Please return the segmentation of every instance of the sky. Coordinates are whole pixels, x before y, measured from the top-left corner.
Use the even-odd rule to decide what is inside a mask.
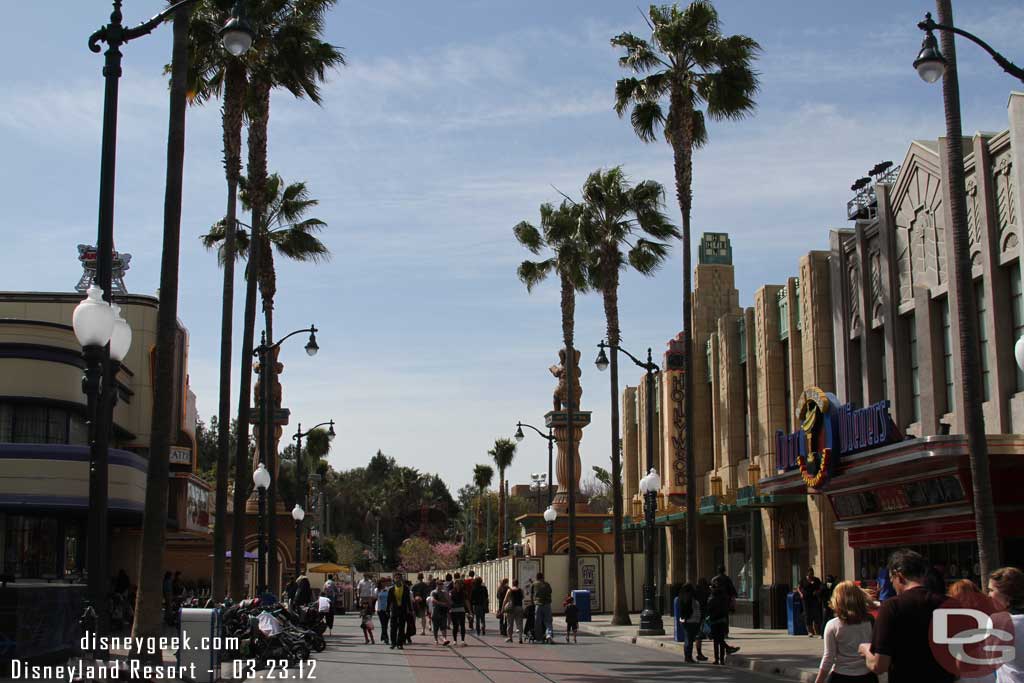
[[[497,437],[510,436],[518,419],[541,427],[556,382],[549,372],[561,343],[559,296],[554,280],[527,294],[514,269],[528,254],[513,238],[512,225],[537,218],[539,204],[577,195],[588,172],[620,164],[633,180],[656,179],[668,188],[667,213],[678,223],[669,146],[642,143],[612,109],[615,80],[624,75],[608,39],[625,30],[645,34],[637,3],[617,0],[376,2],[340,0],[328,18],[326,39],[343,47],[349,65],[329,75],[322,107],[275,92],[271,106],[268,167],[289,181],[304,180],[320,204],[312,213],[329,224],[321,236],[333,254],[325,265],[278,262],[275,326],[280,334],[316,323],[321,351],[310,359],[295,340],[282,350],[284,402],[296,424],[335,420],[337,433],[329,459],[336,470],[364,465],[378,448],[404,465],[440,474],[454,491],[468,480]],[[701,231],[730,233],[741,305],[751,305],[756,288],[795,275],[801,254],[828,247],[829,229],[845,227],[849,185],[882,159],[901,163],[911,141],[944,135],[941,88],[921,83],[911,65],[923,36],[915,25],[932,6],[927,0],[864,0],[851,12],[848,2],[719,0],[723,31],[751,35],[763,46],[757,112],[745,121],[709,124],[710,142],[694,159],[694,250]],[[88,52],[85,39],[108,18],[110,3],[93,0],[9,3],[0,50],[0,197],[4,242],[0,290],[71,291],[80,276],[76,244],[95,242],[103,82],[102,57]],[[115,244],[134,256],[126,280],[129,292],[153,295],[159,279],[168,102],[163,66],[170,58],[171,30],[165,26],[125,47],[118,134]],[[217,410],[221,275],[215,256],[202,249],[197,237],[225,213],[219,109],[216,103],[188,111],[178,316],[190,332],[190,380],[204,421]],[[621,345],[639,355],[651,346],[658,356],[681,327],[681,253],[678,246],[653,278],[626,273],[620,288]],[[577,303],[576,339],[583,356],[583,409],[594,411],[580,447],[585,473],[610,461],[609,384],[591,363],[605,326],[600,297],[590,294]],[[958,40],[964,133],[1006,129],[1008,92],[1023,89],[975,46]],[[956,2],[956,23],[1019,61],[1024,7],[1015,0]],[[546,442],[528,434],[508,474],[513,483],[527,482],[531,472],[546,471]],[[137,23],[163,8],[161,0],[124,0],[125,23]],[[622,366],[620,382],[635,385],[642,371]],[[238,284],[235,329],[240,330],[244,288]],[[238,332],[233,382],[238,381]]]

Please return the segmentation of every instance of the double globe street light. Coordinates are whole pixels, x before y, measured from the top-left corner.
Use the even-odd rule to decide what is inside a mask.
[[[610,364],[605,349],[619,350],[646,372],[646,449],[648,474],[641,481],[641,490],[644,494],[645,512],[645,538],[644,542],[645,556],[644,608],[641,614],[639,635],[665,635],[660,613],[655,607],[654,570],[654,518],[657,502],[656,495],[661,486],[661,482],[654,469],[654,437],[656,429],[655,410],[655,376],[661,369],[653,362],[651,347],[647,351],[647,361],[643,362],[620,346],[610,344],[603,340],[598,345],[599,353],[594,363],[600,372],[606,370]],[[656,485],[652,490],[653,495],[648,499],[644,481],[647,486]],[[648,511],[648,502],[654,506]]]
[[[533,430],[542,438],[546,439],[548,444],[548,471],[547,475],[548,491],[548,505],[552,506],[554,492],[553,491],[554,480],[553,475],[553,451],[554,445],[557,440],[553,433],[553,429],[549,428],[546,434],[536,427],[527,423],[517,422],[517,429],[514,435],[515,442],[520,443],[524,440],[525,436],[522,428],[527,427]],[[538,501],[538,512],[540,506]]]
[[[546,510],[544,511],[543,516],[547,529],[547,554],[553,554],[553,549],[554,525],[557,518],[557,513],[553,506],[549,504]]]
[[[108,454],[115,394],[111,361],[121,363],[131,345],[131,331],[112,302],[113,240],[117,112],[119,80],[122,74],[120,49],[125,43],[150,33],[160,24],[180,10],[192,5],[199,0],[184,0],[168,7],[148,21],[131,28],[124,27],[120,0],[114,0],[109,23],[91,34],[88,40],[88,48],[95,53],[101,52],[100,41],[107,45],[102,73],[105,80],[103,114],[95,279],[84,300],[76,310],[72,320],[76,336],[82,346],[86,364],[83,389],[88,401],[90,458],[87,567],[90,603],[95,615],[89,618],[89,626],[100,635],[106,634],[109,611],[106,606],[108,482]],[[251,46],[255,34],[244,17],[242,0],[236,0],[230,19],[219,31],[224,48],[234,56],[242,56]],[[103,311],[103,303],[109,304],[109,314]]]

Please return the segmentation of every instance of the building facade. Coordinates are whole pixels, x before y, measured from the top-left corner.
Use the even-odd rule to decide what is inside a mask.
[[[0,538],[1,572],[18,580],[82,579],[85,567],[89,453],[85,395],[82,391],[83,354],[71,326],[72,312],[82,298],[81,294],[2,292],[0,296]],[[135,583],[146,482],[153,400],[153,370],[158,299],[126,293],[117,297],[133,333],[132,349],[114,373],[118,398],[115,406],[109,468],[110,569],[115,573],[123,567]],[[188,332],[179,325],[175,374],[177,390],[173,423],[179,427],[171,449],[171,475],[168,516],[168,560],[180,547],[202,544],[209,548],[211,487],[195,474],[195,398],[188,386]]]
[[[978,575],[970,475],[958,378],[962,353],[977,353],[981,362],[983,402],[1003,563],[1024,563],[1024,523],[1018,513],[1024,497],[1024,375],[1015,364],[1012,345],[1024,332],[1024,295],[1021,283],[1021,175],[1015,170],[1024,160],[1024,93],[1010,97],[1008,130],[964,139],[974,306],[981,331],[978,349],[962,350],[957,321],[961,305],[949,284],[952,255],[942,141],[913,141],[901,166],[881,163],[847,209],[853,227],[830,231],[828,250],[804,253],[787,281],[759,287],[749,308],[739,307],[728,235],[704,234],[694,277],[693,308],[695,412],[689,421],[682,412],[681,343],[670,339],[656,390],[654,462],[663,476],[657,524],[665,529],[656,548],[664,586],[683,581],[685,494],[697,495],[700,501],[698,560],[702,577],[724,564],[740,592],[736,621],[741,625],[781,626],[785,595],[810,567],[818,574],[873,582],[892,548],[908,545],[918,548],[951,579]],[[638,528],[643,514],[635,483],[647,468],[645,381],[623,391],[624,493],[634,515],[626,528]],[[681,430],[693,428],[697,491],[686,491]]]

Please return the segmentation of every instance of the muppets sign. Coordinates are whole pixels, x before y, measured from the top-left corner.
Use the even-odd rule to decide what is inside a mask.
[[[813,386],[803,392],[799,411],[800,429],[787,435],[781,430],[776,431],[776,465],[779,473],[799,469],[806,486],[820,489],[832,474],[840,456],[852,454],[865,449],[880,446],[897,441],[901,438],[888,412],[889,402],[885,400],[862,409],[856,409],[850,404],[840,405],[836,396]]]

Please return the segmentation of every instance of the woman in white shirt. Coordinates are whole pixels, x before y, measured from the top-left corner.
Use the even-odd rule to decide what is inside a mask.
[[[823,635],[824,651],[815,683],[877,683],[877,676],[866,668],[864,659],[858,652],[859,644],[871,642],[872,636],[872,624],[869,612],[869,599],[866,593],[852,581],[844,581],[835,586],[829,606],[836,616],[826,624]]]
[[[996,680],[1000,683],[1024,683],[1024,572],[1014,567],[1006,567],[994,571],[989,575],[988,592],[996,607],[1009,613],[1015,632],[1015,646],[1016,656],[1014,660],[1004,664],[996,670]]]

